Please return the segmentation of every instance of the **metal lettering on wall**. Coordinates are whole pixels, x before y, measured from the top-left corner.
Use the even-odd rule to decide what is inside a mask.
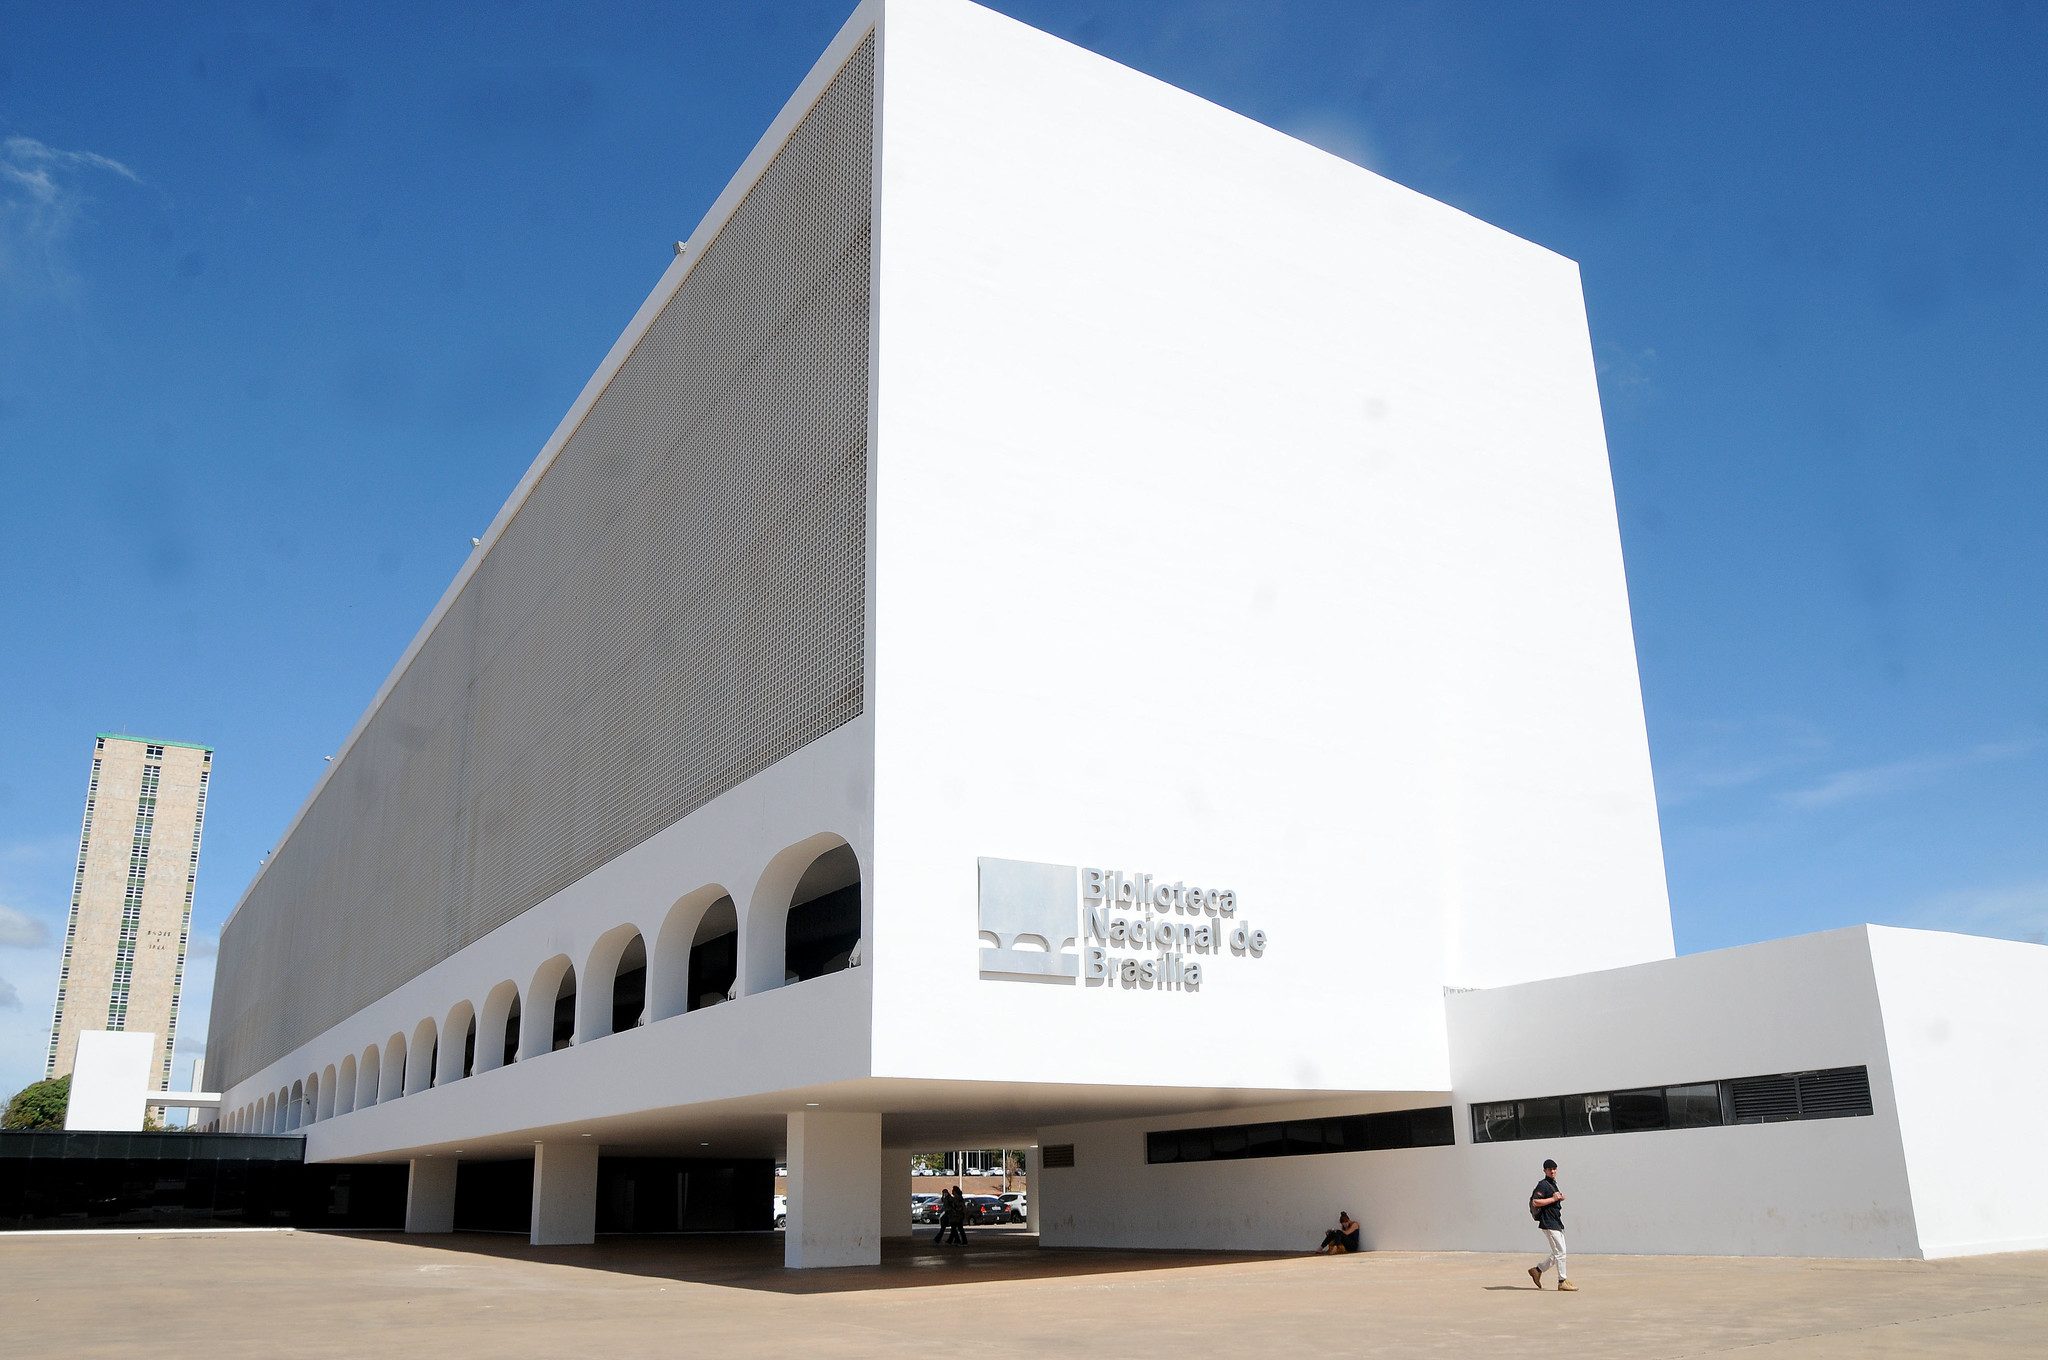
[[[1083,981],[1088,987],[1195,992],[1204,986],[1206,968],[1222,957],[1264,958],[1269,934],[1238,915],[1240,901],[1235,889],[1202,886],[1147,873],[985,858],[979,859],[979,931],[995,943],[981,950],[980,969],[983,978],[1061,983]]]

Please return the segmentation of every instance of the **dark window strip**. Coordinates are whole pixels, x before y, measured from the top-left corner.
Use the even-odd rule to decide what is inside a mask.
[[[1867,1068],[1860,1066],[1677,1085],[1472,1104],[1472,1141],[1481,1143],[1871,1115],[1873,1111]]]
[[[1232,1160],[1451,1145],[1454,1141],[1452,1108],[1447,1106],[1359,1115],[1150,1132],[1146,1135],[1148,1164]]]

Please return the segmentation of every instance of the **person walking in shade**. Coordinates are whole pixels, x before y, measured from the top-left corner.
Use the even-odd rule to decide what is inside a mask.
[[[1565,1198],[1557,1183],[1558,1167],[1556,1161],[1546,1159],[1543,1164],[1544,1175],[1532,1192],[1529,1202],[1530,1211],[1546,1240],[1551,1253],[1543,1262],[1529,1268],[1528,1272],[1537,1289],[1541,1291],[1543,1271],[1554,1265],[1558,1276],[1557,1290],[1561,1292],[1576,1292],[1578,1287],[1569,1280],[1566,1257],[1566,1245],[1560,1207]]]

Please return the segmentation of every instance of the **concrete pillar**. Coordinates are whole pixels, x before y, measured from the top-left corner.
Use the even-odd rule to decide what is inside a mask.
[[[909,1238],[912,1234],[910,1215],[910,1198],[915,1188],[911,1170],[911,1151],[907,1148],[884,1148],[880,1153],[881,1164],[879,1180],[880,1194],[880,1230],[882,1238]]]
[[[404,1231],[408,1233],[453,1233],[458,1161],[452,1158],[418,1158],[411,1160]]]
[[[534,1245],[589,1244],[594,1242],[599,1152],[594,1140],[571,1143],[536,1144],[530,1241]]]
[[[787,1175],[788,1222],[785,1237],[785,1266],[794,1269],[880,1264],[882,1159],[880,1114],[804,1110],[787,1115]]]

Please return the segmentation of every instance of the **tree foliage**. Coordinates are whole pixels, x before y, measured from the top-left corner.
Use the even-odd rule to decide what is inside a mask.
[[[9,1129],[61,1129],[64,1125],[71,1079],[68,1074],[62,1077],[33,1083],[19,1091],[8,1104],[4,1117],[0,1117],[0,1126]]]

